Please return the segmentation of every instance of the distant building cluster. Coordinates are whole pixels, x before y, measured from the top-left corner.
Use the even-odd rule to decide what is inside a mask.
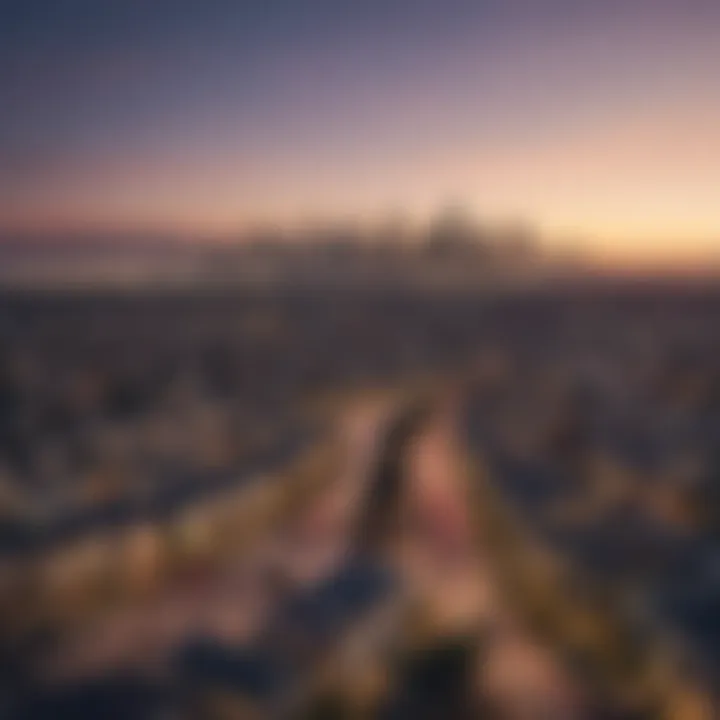
[[[577,273],[583,266],[582,260],[550,250],[533,226],[518,220],[493,224],[479,222],[460,208],[448,208],[423,225],[416,225],[395,216],[375,225],[346,222],[323,222],[288,228],[268,226],[256,227],[223,239],[201,237],[185,238],[128,236],[96,237],[65,237],[46,242],[30,239],[0,242],[0,285],[16,288],[48,287],[57,288],[97,287],[123,288],[207,285],[268,286],[401,286],[431,289],[459,287],[471,289],[542,282],[559,275]]]

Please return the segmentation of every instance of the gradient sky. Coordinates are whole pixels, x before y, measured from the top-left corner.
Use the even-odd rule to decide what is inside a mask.
[[[15,231],[117,230],[121,229],[224,233],[256,221],[293,222],[308,216],[373,218],[398,208],[421,220],[448,200],[459,200],[489,218],[524,217],[551,233],[578,237],[598,252],[626,257],[692,255],[720,249],[720,2],[716,0],[167,0],[0,0],[0,229]]]

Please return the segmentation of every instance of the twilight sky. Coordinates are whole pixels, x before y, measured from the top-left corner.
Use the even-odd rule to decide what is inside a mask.
[[[226,233],[255,221],[293,222],[309,216],[372,218],[398,208],[421,220],[448,200],[459,200],[490,219],[523,216],[551,233],[578,236],[598,253],[619,257],[692,256],[720,249],[720,2],[714,0],[113,0],[0,0],[0,231],[137,230]]]

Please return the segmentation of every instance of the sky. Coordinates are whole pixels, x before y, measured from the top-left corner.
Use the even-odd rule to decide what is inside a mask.
[[[371,219],[399,211],[420,222],[446,203],[460,201],[479,216],[494,219],[520,218],[535,223],[546,235],[576,242],[608,258],[697,257],[720,252],[720,2],[714,0],[161,0],[0,0],[0,232],[39,233],[146,231],[220,236],[259,222],[290,224],[309,218]]]

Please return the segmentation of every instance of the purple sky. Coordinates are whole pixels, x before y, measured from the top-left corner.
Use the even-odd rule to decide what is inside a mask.
[[[602,252],[632,254],[713,251],[720,238],[720,4],[715,0],[490,0],[25,0],[0,3],[0,230],[34,231],[145,229],[222,234],[256,221],[294,222],[309,217],[375,218],[396,209],[421,220],[448,200],[459,200],[488,218],[526,217],[550,232],[578,235]]]

